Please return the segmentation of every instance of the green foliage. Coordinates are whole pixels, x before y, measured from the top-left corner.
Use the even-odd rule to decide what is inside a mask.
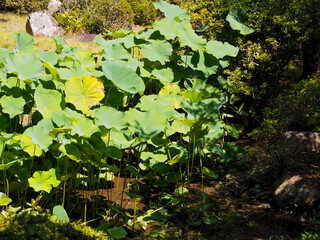
[[[209,41],[196,34],[189,20],[189,14],[177,6],[161,1],[154,7],[161,9],[167,17],[154,23],[154,27],[136,33],[123,29],[108,35],[115,38],[107,41],[99,35],[94,40],[101,45],[103,51],[93,54],[68,46],[61,36],[55,36],[56,51],[37,51],[32,37],[23,32],[14,34],[16,50],[0,50],[4,54],[0,57],[1,105],[1,120],[8,123],[1,125],[0,148],[3,161],[0,167],[2,182],[8,184],[1,186],[6,205],[10,201],[9,194],[26,196],[29,191],[42,196],[46,205],[57,206],[53,214],[60,219],[67,219],[62,207],[68,212],[74,209],[80,209],[80,214],[87,222],[87,202],[74,195],[74,190],[96,190],[101,187],[110,191],[110,182],[116,173],[121,178],[135,177],[125,181],[122,191],[117,182],[117,192],[126,195],[135,201],[141,197],[138,178],[143,178],[149,182],[151,189],[161,187],[165,193],[158,200],[166,212],[166,208],[178,209],[183,205],[190,191],[190,184],[194,176],[203,181],[219,178],[214,168],[217,163],[225,164],[236,159],[242,149],[225,141],[224,136],[238,138],[237,130],[231,125],[224,123],[226,103],[230,104],[234,89],[218,75],[238,53],[238,48],[225,42]],[[109,232],[114,238],[122,237],[126,233],[120,226],[125,225],[134,229],[135,224],[143,222],[141,215],[138,219],[136,208],[133,215],[125,212],[113,203],[120,199],[110,199],[103,204],[110,204],[108,208],[104,207],[102,213],[95,208],[90,220],[97,214],[104,216],[104,230]],[[32,117],[32,122],[24,123],[18,119],[23,113]],[[105,11],[109,5],[100,5],[98,10]],[[90,6],[88,12],[96,11]],[[129,191],[125,190],[126,185],[130,186]],[[21,204],[15,200],[14,204]],[[119,14],[111,11],[110,14]]]
[[[120,28],[129,29],[133,26],[134,14],[130,5],[126,0],[91,0],[89,1],[79,1],[76,3],[71,4],[71,2],[64,3],[65,11],[60,12],[55,15],[58,22],[66,31],[79,32],[83,31],[97,33],[104,33],[116,31],[120,29]]]
[[[152,0],[127,0],[127,1],[130,5],[133,11],[134,15],[134,23],[137,25],[147,26],[152,24],[156,19],[157,15],[157,12],[153,4],[154,1]]]
[[[276,96],[280,91],[279,82],[283,77],[289,62],[298,60],[303,63],[303,71],[296,76],[295,79],[299,78],[303,79],[318,69],[319,61],[319,37],[319,23],[320,16],[319,11],[315,11],[320,7],[320,2],[316,0],[306,1],[286,1],[276,2],[272,0],[268,1],[243,0],[239,1],[231,1],[227,0],[217,1],[199,1],[195,0],[191,1],[177,1],[180,5],[190,13],[192,25],[201,33],[211,39],[222,41],[227,41],[233,45],[239,46],[240,50],[236,61],[227,69],[222,73],[228,82],[242,92],[237,98],[246,101],[245,112],[254,111],[256,114],[251,117],[257,123],[262,120],[261,110],[269,104],[266,99],[270,96]],[[229,31],[233,27],[250,30],[255,29],[255,32],[250,35],[240,35],[241,32]],[[254,99],[249,95],[253,96],[254,93]]]
[[[18,1],[14,0],[2,0],[0,4],[0,10],[13,11],[19,13],[29,13],[37,11],[39,11],[47,9],[48,3],[51,1],[49,0],[22,0]]]
[[[302,81],[295,85],[294,93],[290,99],[296,107],[297,111],[301,111],[306,121],[306,126],[311,130],[316,131],[320,131],[320,120],[319,122],[320,116],[320,73],[318,72],[308,78]]]
[[[65,223],[55,220],[50,214],[46,213],[41,213],[32,209],[26,209],[21,211],[15,212],[17,210],[11,209],[7,212],[2,212],[2,215],[0,217],[0,238],[9,240],[28,239],[46,239],[50,240],[59,239],[80,239],[84,240],[103,239],[108,239],[108,235],[102,232],[98,232],[87,226],[83,224],[78,222],[70,223]]]

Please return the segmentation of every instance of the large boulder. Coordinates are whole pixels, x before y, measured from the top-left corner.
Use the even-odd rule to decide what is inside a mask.
[[[60,1],[56,0],[50,0],[49,4],[48,5],[48,13],[52,15],[54,13],[58,11],[62,8],[62,3]]]
[[[286,208],[287,207],[292,207],[304,209],[308,209],[312,207],[317,200],[319,200],[320,196],[318,179],[303,175],[296,175],[289,177],[285,178],[275,190],[274,193],[274,198],[275,202],[278,206]]]
[[[50,37],[56,35],[63,35],[64,33],[63,28],[58,26],[58,24],[56,20],[46,11],[42,11],[40,12],[35,12],[31,14],[30,15],[27,21],[26,28],[27,32],[32,36],[39,35],[49,36]]]
[[[300,131],[287,131],[285,134],[285,147],[294,152],[320,152],[320,133],[316,132]]]

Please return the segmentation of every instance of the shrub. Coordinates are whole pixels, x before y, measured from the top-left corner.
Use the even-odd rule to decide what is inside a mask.
[[[302,112],[306,119],[306,123],[310,130],[316,131],[320,131],[320,71],[311,76],[307,79],[303,80],[296,85],[295,89],[295,93],[292,95],[290,100],[295,104],[297,109]]]
[[[62,13],[55,14],[55,17],[60,26],[62,26],[65,32],[70,32],[70,31],[75,33],[78,32],[84,32],[86,29],[86,21],[84,21],[83,17],[86,13],[85,11],[78,8],[72,11],[60,12]]]
[[[57,22],[62,25],[66,31],[73,30],[71,31],[77,32],[86,30],[88,32],[98,33],[102,33],[112,32],[120,29],[121,28],[127,29],[131,29],[133,24],[134,14],[130,6],[126,0],[92,0],[85,3],[80,1],[69,2],[71,1],[64,2],[65,11],[60,13],[56,14]]]
[[[28,13],[32,12],[39,11],[46,9],[48,5],[49,1],[50,0],[42,0],[44,1],[38,0],[21,0],[17,1],[13,0],[4,0],[0,5],[1,10],[12,11],[19,13]]]
[[[153,4],[153,1],[151,0],[127,0],[127,1],[131,6],[132,9],[134,13],[134,22],[135,24],[144,26],[152,24],[155,20],[157,16],[157,12]]]
[[[19,212],[6,212],[0,216],[0,239],[12,240],[37,239],[45,239],[49,240],[62,239],[97,240],[102,239],[108,239],[108,235],[102,232],[98,232],[87,226],[83,224],[79,223],[63,223],[53,219],[48,213],[40,213],[37,211],[31,209],[27,209]]]

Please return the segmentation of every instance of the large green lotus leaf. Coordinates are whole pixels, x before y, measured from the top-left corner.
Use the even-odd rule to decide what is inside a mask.
[[[4,206],[9,204],[12,200],[13,199],[9,198],[8,197],[5,193],[1,192],[0,192],[0,206]]]
[[[123,63],[119,62],[104,61],[101,63],[102,69],[107,78],[109,79],[120,89],[130,93],[143,93],[145,89],[145,85],[142,79],[136,74],[134,70],[127,66]]]
[[[241,35],[247,35],[252,33],[256,30],[252,28],[245,25],[244,23],[246,19],[246,11],[242,8],[235,8],[230,10],[226,18],[226,19],[229,23],[232,29],[237,30],[239,30]]]
[[[178,19],[183,20],[185,19],[190,20],[190,17],[187,11],[179,7],[180,6],[170,4],[163,0],[159,0],[159,1],[154,3],[155,8],[159,9],[160,11],[164,13],[167,18],[173,18],[175,19],[180,18]]]
[[[27,33],[23,31],[18,32],[20,33],[12,33],[12,37],[16,42],[16,47],[19,53],[28,53],[37,54],[38,52],[38,51],[34,42],[33,37],[32,37]]]
[[[166,41],[157,40],[153,40],[147,45],[142,45],[141,48],[143,55],[143,56],[151,61],[158,61],[163,65],[170,60],[170,56],[171,56],[173,50],[171,44]]]
[[[178,114],[179,113],[175,111],[175,107],[174,102],[173,102],[171,97],[163,95],[146,95],[141,97],[140,102],[136,107],[140,109],[142,111],[148,111],[155,110],[162,113],[168,117],[169,119],[173,116]]]
[[[91,76],[85,76],[82,78],[78,77],[74,77],[69,80],[66,84],[65,92],[66,96],[65,101],[73,104],[77,108],[75,109],[81,110],[85,115],[91,107],[98,104],[104,97],[104,88],[103,84],[100,80],[95,77]]]
[[[125,60],[131,58],[131,56],[129,52],[120,44],[113,44],[113,45],[105,47],[104,50],[104,58],[107,60],[111,60],[109,61],[116,60]]]
[[[220,59],[226,56],[236,57],[238,53],[239,49],[239,48],[233,46],[226,42],[225,43],[218,41],[214,41],[210,40],[212,41],[207,42],[206,48],[206,52],[213,55],[214,56],[218,59]]]
[[[180,23],[174,20],[175,19],[166,18],[161,19],[163,20],[157,21],[153,24],[154,30],[158,30],[161,34],[165,36],[167,40],[174,40],[177,36],[177,34],[182,25],[187,23],[184,22]],[[142,37],[145,35],[141,35]],[[146,36],[144,37],[148,37],[150,36]]]
[[[37,125],[38,126],[29,127],[23,134],[22,139],[24,150],[30,154],[35,149],[33,148],[37,146],[41,149],[46,151],[51,144],[52,144],[53,140],[46,128],[40,125],[39,126]]]
[[[181,90],[179,86],[175,84],[170,84],[165,86],[160,90],[159,95],[163,95],[172,99],[172,103],[173,102],[176,109],[181,108],[180,104],[181,102],[184,98],[181,93]]]
[[[14,51],[10,49],[2,48],[0,46],[0,63],[5,63],[7,55],[10,54],[14,53],[12,52]]]
[[[76,53],[75,54],[77,58],[76,59],[80,61],[81,67],[82,67],[90,71],[96,68],[96,63],[94,59],[91,54],[85,51],[80,51]]]
[[[125,112],[125,120],[129,125],[129,127],[128,127],[131,132],[135,133],[139,136],[141,141],[146,141],[151,138],[155,136],[166,129],[168,125],[166,116],[160,112],[154,110],[145,112],[141,112],[135,109],[130,109],[129,111]]]
[[[99,131],[99,128],[95,125],[91,119],[89,119],[83,115],[81,117],[72,119],[73,125],[71,129],[72,129],[72,134],[77,134],[80,136],[86,137],[90,138],[92,134]]]
[[[52,120],[60,127],[66,128],[67,129],[71,129],[71,134],[77,134],[80,136],[89,137],[94,133],[99,131],[99,128],[95,125],[94,125],[93,121],[82,114],[79,113],[68,108],[66,108],[60,112],[56,112],[52,114]]]
[[[52,51],[41,51],[39,52],[40,58],[41,61],[49,63],[54,65],[58,63],[59,57],[59,56],[56,52]]]
[[[127,127],[127,126],[124,121],[124,116],[126,115],[122,112],[118,111],[114,108],[108,106],[104,106],[99,108],[94,111],[93,116],[94,116],[96,125],[104,126],[109,129],[112,128],[119,130],[120,130]]]
[[[155,69],[152,71],[152,75],[158,79],[159,79],[162,84],[165,85],[170,84],[174,79],[174,74],[171,68],[166,68],[162,69]]]
[[[209,119],[216,121],[218,121],[220,117],[220,116],[217,104],[217,100],[213,98],[209,99],[206,99],[202,101],[198,102],[188,101],[182,101],[181,104],[182,108],[188,113],[188,119],[199,121]]]
[[[183,61],[190,67],[194,70],[197,70],[202,72],[207,79],[210,75],[211,75],[216,73],[220,63],[217,58],[216,59],[213,55],[201,52],[195,52],[192,56],[188,55],[189,56],[181,56],[182,61]]]
[[[56,177],[55,169],[51,169],[48,171],[36,171],[33,175],[33,176],[28,179],[28,180],[30,187],[34,188],[35,191],[44,191],[48,193],[50,193],[53,187],[57,187],[60,183],[60,182]]]
[[[190,127],[185,124],[179,119],[175,119],[172,123],[170,128],[168,130],[167,135],[171,135],[177,132],[179,133],[186,134],[190,131]]]
[[[38,57],[31,53],[27,53],[29,54],[8,54],[6,59],[6,63],[5,65],[7,68],[9,73],[13,73],[17,74],[17,75],[20,80],[24,80],[37,78],[41,76],[45,71],[44,67],[42,63]]]
[[[113,146],[118,148],[121,149],[125,149],[130,147],[134,141],[135,140],[131,138],[133,137],[129,137],[131,134],[131,132],[123,130],[119,131],[114,129],[112,129],[108,135],[103,138],[104,142],[109,146]]]
[[[184,21],[181,25],[178,32],[178,35],[181,46],[188,46],[194,50],[194,51],[198,51],[202,52],[204,49],[206,45],[206,39],[202,38],[202,37],[197,35],[193,29],[191,23],[188,21]]]
[[[60,78],[65,80],[69,80],[71,78],[75,77],[79,77],[81,78],[85,76],[91,75],[91,73],[84,68],[80,67],[82,66],[78,66],[70,69],[68,68],[59,68],[58,71]]]
[[[60,106],[62,95],[61,93],[55,90],[49,90],[45,89],[40,86],[38,87],[37,87],[35,92],[34,97],[36,104],[36,109],[41,113],[44,118],[51,118],[53,112],[57,112],[61,110],[61,106]]]
[[[5,95],[1,97],[0,102],[1,107],[3,112],[9,114],[10,118],[12,118],[19,114],[22,114],[24,110],[25,101],[22,97],[16,98],[15,98],[12,96],[7,96]]]

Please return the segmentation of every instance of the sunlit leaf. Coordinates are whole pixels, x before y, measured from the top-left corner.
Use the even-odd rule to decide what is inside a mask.
[[[31,36],[27,33],[23,31],[18,32],[20,33],[12,33],[12,38],[16,41],[16,45],[18,52],[22,53],[32,53],[34,54],[38,52],[32,36]]]
[[[0,206],[3,206],[8,205],[11,201],[12,203],[12,199],[7,197],[7,195],[5,193],[1,192],[0,193]]]
[[[58,68],[58,72],[61,79],[68,80],[71,78],[75,77],[79,77],[81,78],[87,76],[91,74],[89,71],[84,68],[80,66],[75,66],[77,67],[67,68]]]
[[[20,80],[24,80],[37,78],[41,76],[44,72],[44,67],[42,63],[39,58],[37,58],[34,54],[28,53],[30,54],[8,54],[6,60],[6,66],[8,70],[9,73],[13,73],[17,74],[17,75]]]
[[[65,90],[66,96],[65,101],[73,104],[77,108],[75,109],[81,110],[85,115],[91,107],[98,104],[104,97],[104,87],[101,81],[95,77],[91,76],[86,76],[82,78],[78,77],[71,78],[66,84],[66,88]]]
[[[244,9],[242,8],[236,8],[230,10],[226,18],[226,19],[230,24],[231,28],[235,30],[239,30],[241,35],[247,35],[252,33],[256,30],[252,28],[245,25],[246,15],[246,13]]]
[[[155,8],[156,8],[163,12],[167,18],[180,18],[178,19],[183,20],[185,19],[190,20],[190,17],[187,11],[183,9],[176,5],[170,4],[163,0],[159,0],[158,2],[154,2],[154,4]]]
[[[57,217],[58,221],[65,222],[67,222],[67,224],[70,220],[66,211],[61,205],[56,205],[53,209],[52,215],[56,217]]]
[[[229,56],[236,57],[238,53],[239,49],[239,48],[233,46],[226,42],[225,43],[218,41],[212,41],[212,40],[208,42],[206,46],[206,52],[211,54],[217,58],[218,59],[220,59],[224,57],[225,56]]]
[[[123,90],[130,93],[143,93],[145,89],[145,85],[142,79],[136,74],[134,70],[129,67],[124,64],[126,63],[108,61],[104,61],[101,63],[102,69],[107,78],[113,82],[115,86],[116,86],[122,90]]]
[[[40,156],[42,152],[41,150],[47,150],[50,145],[51,145],[53,140],[48,131],[42,126],[32,126],[34,127],[30,127],[23,133],[22,138],[22,142],[24,151],[28,152],[30,156]]]
[[[3,112],[9,114],[10,118],[12,118],[19,114],[22,114],[24,110],[25,101],[22,97],[16,98],[9,96],[4,95],[4,96],[1,97],[0,102],[1,107]]]
[[[36,109],[41,113],[44,118],[51,118],[53,112],[57,112],[61,110],[61,106],[60,105],[62,97],[61,93],[55,90],[49,90],[45,89],[40,86],[38,87],[37,87],[35,92],[34,97],[36,104]]]
[[[28,180],[30,187],[34,188],[35,191],[44,191],[48,193],[50,193],[53,187],[57,187],[60,183],[59,179],[58,181],[55,174],[55,169],[51,169],[48,171],[36,171],[33,175],[33,176],[28,179]]]
[[[41,51],[39,52],[40,58],[41,61],[49,63],[54,65],[57,64],[59,57],[59,56],[56,52],[52,51]]]
[[[116,128],[114,129],[120,130],[126,127],[127,126],[124,121],[124,116],[126,115],[122,112],[118,111],[115,109],[111,107],[107,106],[103,106],[94,111],[93,115],[95,118],[95,122],[97,125],[101,125],[104,126],[109,129],[112,128]]]
[[[155,69],[152,71],[152,75],[158,79],[159,79],[162,84],[165,85],[170,84],[174,79],[174,74],[172,70],[173,69],[167,68],[163,68],[165,69]]]
[[[154,40],[155,41],[151,41],[150,44],[146,45],[142,45],[141,48],[142,52],[144,57],[149,59],[151,61],[158,61],[163,65],[170,60],[170,57],[172,53],[172,49],[173,51],[171,44],[166,41]]]
[[[75,54],[77,58],[76,59],[80,61],[81,67],[82,67],[90,71],[91,70],[95,69],[96,65],[95,61],[91,54],[85,51],[80,51],[76,53]]]
[[[203,51],[205,47],[206,43],[206,39],[202,38],[202,37],[197,35],[193,29],[191,23],[188,21],[184,21],[184,24],[182,24],[178,32],[178,35],[180,43],[183,46],[187,46],[191,48],[196,51]]]

